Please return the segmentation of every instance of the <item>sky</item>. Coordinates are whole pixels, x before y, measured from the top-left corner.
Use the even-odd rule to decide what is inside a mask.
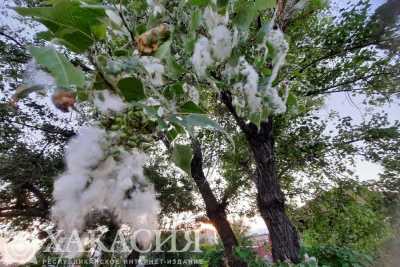
[[[371,111],[371,107],[364,105],[362,102],[364,98],[359,96],[358,97],[348,96],[344,93],[336,93],[328,96],[325,101],[325,104],[319,112],[322,117],[328,117],[330,111],[335,110],[343,117],[348,116],[353,118],[354,123],[360,122],[373,111],[376,112],[385,111],[388,115],[389,121],[393,122],[396,120],[400,120],[399,113],[400,115],[400,106],[398,102],[388,104]],[[357,159],[355,169],[354,167],[355,174],[359,176],[362,181],[377,179],[380,172],[382,172],[382,167],[378,164],[373,163],[362,159]],[[339,0],[333,0],[331,3],[331,9],[333,13],[337,13],[339,9],[346,7],[348,2],[353,2],[355,1]],[[371,0],[370,3],[371,4],[370,13],[373,13],[376,8],[386,2],[385,0]]]

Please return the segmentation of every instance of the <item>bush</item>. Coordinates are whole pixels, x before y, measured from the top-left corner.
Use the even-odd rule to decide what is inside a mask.
[[[340,247],[329,245],[318,245],[320,246],[306,247],[303,248],[303,254],[307,254],[317,258],[318,266],[322,267],[326,266],[327,267],[364,267],[372,265],[373,259],[370,255],[366,254],[360,253],[349,248],[344,247]]]

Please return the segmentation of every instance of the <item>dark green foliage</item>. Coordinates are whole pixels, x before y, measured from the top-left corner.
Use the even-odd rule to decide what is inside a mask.
[[[338,185],[340,186],[325,192],[321,192],[317,197],[295,212],[298,229],[302,233],[305,245],[317,246],[319,244],[328,244],[332,246],[345,247],[364,252],[374,254],[385,238],[389,237],[390,231],[390,226],[387,222],[386,216],[387,212],[384,206],[384,199],[382,193],[372,191],[365,186],[354,183],[348,182]]]
[[[364,267],[371,266],[373,262],[373,258],[367,254],[360,253],[343,246],[321,245],[316,246],[303,248],[304,252],[311,256],[315,257],[318,262],[318,266],[323,267]]]

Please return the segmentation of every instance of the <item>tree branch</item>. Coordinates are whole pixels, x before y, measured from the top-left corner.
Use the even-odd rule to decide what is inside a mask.
[[[23,44],[13,37],[9,35],[2,31],[0,31],[0,35],[5,37],[9,40],[13,42],[18,45],[21,49],[25,50],[25,48]]]
[[[0,214],[0,218],[8,218],[21,216],[28,217],[34,217],[47,218],[49,214],[49,210],[44,210],[37,208],[27,208],[29,209],[21,210],[11,209],[7,211],[1,211]]]
[[[116,8],[118,9],[118,13],[121,19],[124,26],[127,30],[128,31],[131,38],[132,44],[133,45],[135,41],[135,37],[128,24],[122,12],[121,8]],[[120,6],[121,7],[121,4]]]
[[[299,71],[301,73],[303,72],[308,68],[315,65],[319,62],[330,58],[345,54],[352,51],[361,49],[367,47],[371,45],[376,45],[380,43],[376,41],[371,41],[373,42],[370,42],[353,46],[340,51],[335,51],[327,54],[323,56],[316,59],[302,67]]]
[[[355,79],[350,80],[337,84],[332,85],[325,88],[311,91],[305,93],[304,95],[307,96],[311,96],[321,94],[327,94],[341,92],[352,91],[356,91],[357,89],[342,90],[338,90],[328,91],[331,89],[354,83],[361,80],[365,80],[369,78],[378,76],[382,75],[386,75],[397,74],[393,72],[385,72],[383,73],[373,74],[365,76],[360,77],[356,77]]]
[[[39,199],[41,209],[46,210],[48,210],[50,206],[50,204],[49,202],[41,191],[34,185],[30,183],[26,183],[24,186],[24,188],[28,189],[31,192]]]
[[[232,103],[232,96],[230,92],[228,91],[222,91],[220,97],[221,101],[224,103],[228,110],[234,118],[237,123],[242,130],[243,132],[248,133],[249,131],[248,125],[247,124],[243,118],[238,115],[235,108]]]
[[[13,123],[16,124],[33,129],[38,130],[52,134],[59,134],[67,138],[71,138],[71,137],[75,136],[75,132],[68,130],[61,129],[57,130],[55,129],[53,130],[38,126],[27,124],[23,122],[13,121],[8,120],[9,123]]]

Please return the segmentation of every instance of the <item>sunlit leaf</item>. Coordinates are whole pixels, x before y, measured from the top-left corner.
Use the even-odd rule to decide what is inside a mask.
[[[126,101],[130,102],[131,101],[137,101],[145,99],[145,95],[142,82],[138,79],[134,77],[127,77],[129,78],[124,78],[118,81],[118,88],[119,88]]]
[[[57,85],[67,89],[73,86],[79,87],[83,87],[85,82],[85,77],[83,72],[72,65],[65,56],[57,52],[54,48],[50,47],[31,47],[30,51],[36,62],[43,67],[49,72],[50,72],[56,81]]]
[[[200,107],[193,102],[192,101],[188,101],[180,107],[179,111],[183,113],[196,113],[203,114],[206,112],[200,108]]]
[[[175,164],[184,171],[189,174],[191,174],[191,162],[193,157],[193,153],[192,149],[189,145],[185,145],[175,144],[173,148],[173,152],[172,157]]]
[[[197,6],[204,7],[208,5],[210,1],[211,0],[190,0],[190,2],[189,0],[190,4]]]
[[[258,11],[263,11],[267,9],[269,9],[275,7],[276,3],[276,1],[274,0],[256,0],[255,2],[255,6]]]
[[[171,40],[167,40],[169,41],[164,42],[157,50],[155,54],[156,57],[160,59],[165,59],[171,56],[170,52]]]
[[[60,0],[54,2],[53,6],[47,7],[24,8],[26,7],[15,8],[20,15],[32,17],[46,26],[54,35],[58,39],[69,48],[77,52],[83,52],[97,39],[101,39],[105,37],[105,26],[102,20],[106,15],[104,8],[89,6],[82,6],[78,1]]]

